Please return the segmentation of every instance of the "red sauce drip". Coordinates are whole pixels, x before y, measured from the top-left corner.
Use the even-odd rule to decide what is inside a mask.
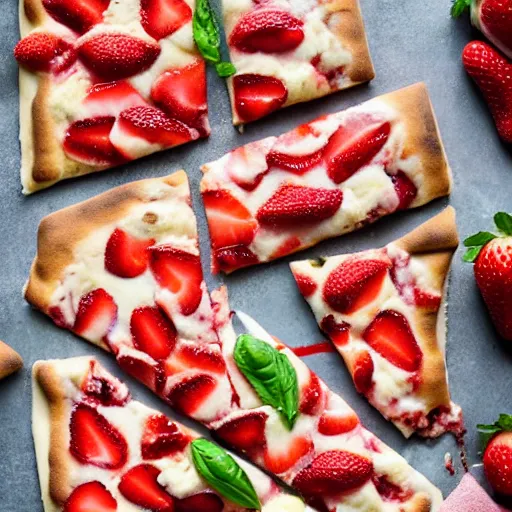
[[[336,351],[330,342],[321,342],[316,344],[312,345],[290,348],[296,355],[300,357],[304,357],[316,354],[323,353],[328,353]]]

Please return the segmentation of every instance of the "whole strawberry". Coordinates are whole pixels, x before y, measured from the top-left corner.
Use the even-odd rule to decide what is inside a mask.
[[[479,30],[497,47],[510,58],[512,58],[512,0],[454,0],[451,13],[455,17],[459,17],[469,7],[472,24]]]
[[[480,434],[484,450],[483,461],[485,474],[488,481],[491,486],[496,492],[505,496],[512,497],[512,415],[501,414],[497,422],[491,425],[478,425],[477,427]]]
[[[490,313],[495,326],[502,337],[512,342],[512,216],[504,212],[495,214],[494,221],[499,231],[498,235],[488,232],[480,232],[466,239],[463,244],[469,249],[464,256],[464,260],[468,262],[474,262],[474,272],[477,284]]]
[[[507,143],[512,143],[512,63],[486,43],[479,41],[468,43],[463,52],[462,58],[465,69],[479,87],[492,113],[500,137]]]

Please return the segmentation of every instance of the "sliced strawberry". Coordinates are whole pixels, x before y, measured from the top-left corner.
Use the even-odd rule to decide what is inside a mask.
[[[254,142],[238,148],[230,152],[225,168],[229,176],[234,183],[244,190],[249,191],[255,190],[269,171],[264,153],[267,149],[267,145],[265,140],[257,142]]]
[[[275,77],[253,74],[236,75],[233,79],[234,101],[236,110],[238,115],[243,122],[249,122],[261,118],[282,107],[286,102],[288,96],[288,92],[284,83]]]
[[[313,279],[308,276],[298,273],[294,273],[294,277],[300,292],[304,297],[309,297],[317,290],[317,285]]]
[[[340,313],[345,314],[351,314],[364,307],[374,300],[380,292],[385,278],[392,263],[387,259],[367,259],[352,257],[344,261],[334,270],[329,275],[325,283],[323,290],[323,295],[324,299],[331,308]]]
[[[157,40],[164,38],[172,34],[184,25],[192,20],[192,11],[188,4],[183,0],[141,0],[141,8],[140,13],[142,25],[147,34]]]
[[[328,315],[322,319],[320,327],[322,331],[328,335],[330,340],[334,343],[336,347],[340,347],[345,346],[349,342],[350,336],[350,325],[343,321],[340,323],[336,321],[333,315]]]
[[[265,9],[251,11],[241,17],[231,33],[229,40],[230,45],[241,51],[246,52],[282,53],[294,50],[301,44],[304,39],[304,25],[302,21],[285,11]]]
[[[141,451],[143,460],[159,459],[170,456],[182,451],[191,441],[190,437],[183,434],[176,424],[161,414],[156,414],[147,418],[144,428],[141,444]]]
[[[62,328],[69,329],[73,328],[68,323],[61,308],[58,306],[53,306],[48,309],[48,314],[56,325]]]
[[[295,437],[291,443],[291,446],[287,446],[281,451],[271,450],[266,450],[264,457],[265,469],[273,473],[278,474],[284,473],[293,467],[305,456],[313,449],[313,444],[309,438],[301,437]]]
[[[359,352],[356,356],[352,368],[352,376],[357,392],[366,395],[372,387],[373,383],[374,363],[369,351],[364,350]]]
[[[212,270],[214,274],[220,271],[228,273],[241,268],[257,264],[259,261],[256,255],[247,247],[242,245],[238,245],[214,250],[213,257]]]
[[[109,6],[110,0],[42,0],[43,5],[50,15],[57,21],[67,26],[78,33],[84,33],[97,24],[102,23],[103,19],[103,13]]]
[[[419,307],[436,311],[440,308],[442,299],[440,295],[427,292],[416,287],[414,289],[414,304]]]
[[[301,247],[301,239],[295,236],[293,236],[288,238],[272,253],[271,258],[274,259],[280,258],[294,253],[297,249]]]
[[[127,81],[117,81],[111,82],[94,84],[89,90],[84,102],[88,110],[98,114],[103,113],[108,113],[109,115],[116,116],[124,110],[130,107],[137,106],[141,106],[146,104],[144,100],[137,90]]]
[[[337,184],[341,183],[348,179],[360,169],[369,164],[380,151],[388,140],[391,130],[391,124],[387,122],[379,122],[367,116],[352,117],[332,135],[325,149],[324,156],[327,167],[328,176]]]
[[[216,249],[226,247],[237,245],[249,245],[252,241],[256,233],[257,223],[247,208],[227,190],[220,189],[218,190],[204,191],[202,195],[208,220],[212,247]]]
[[[155,239],[138,239],[118,228],[114,230],[107,243],[105,253],[105,269],[114,275],[125,278],[133,278],[142,274],[147,269],[149,256],[147,249],[155,243]]]
[[[171,353],[175,345],[177,337],[177,333],[173,324],[161,311],[158,307],[142,307],[134,310],[131,317],[130,326],[132,336],[135,347],[151,356],[155,360],[157,361],[166,359]]]
[[[409,207],[416,197],[418,191],[416,186],[412,180],[402,171],[398,171],[398,172],[390,177],[394,185],[399,201],[398,210],[403,210],[409,208]]]
[[[123,111],[118,120],[119,128],[131,136],[142,138],[153,144],[159,144],[170,147],[186,143],[194,138],[193,134],[187,126],[179,121],[169,117],[162,111],[156,108],[147,106],[136,106]]]
[[[186,378],[172,388],[168,395],[171,405],[186,415],[193,415],[204,403],[215,389],[217,384],[214,378],[206,374],[199,374]]]
[[[127,34],[108,31],[85,38],[78,48],[78,56],[86,67],[105,81],[112,81],[127,78],[138,74],[146,70],[152,65],[159,55],[161,50],[159,45]]]
[[[238,449],[248,451],[253,451],[265,445],[265,424],[269,416],[263,412],[258,412],[254,411],[242,416],[236,418],[223,424],[220,428],[216,430],[216,434],[223,440],[231,446]]]
[[[81,485],[75,488],[64,505],[63,512],[113,512],[117,511],[117,503],[110,492],[106,489],[104,485],[97,481],[93,481]]]
[[[174,500],[157,481],[160,470],[149,464],[142,464],[132,468],[126,473],[122,477],[118,487],[120,492],[128,501],[146,509],[156,512],[175,512]]]
[[[195,126],[199,120],[207,111],[207,103],[206,70],[205,63],[202,59],[198,59],[192,63],[182,68],[173,68],[168,70],[159,77],[155,82],[151,91],[151,97],[155,104],[159,107],[171,117],[179,120],[191,126]]]
[[[260,223],[276,227],[300,226],[305,223],[321,222],[334,216],[341,206],[343,198],[342,190],[333,189],[315,188],[291,184],[283,184],[260,208],[257,213],[257,219]]]
[[[122,369],[130,375],[137,379],[152,390],[158,392],[163,388],[165,376],[161,367],[157,362],[151,363],[144,360],[125,354],[120,354],[117,358],[117,362]]]
[[[422,362],[422,353],[414,336],[408,321],[402,314],[392,310],[381,311],[363,333],[364,340],[376,351],[383,357],[396,366],[406,371],[411,372],[417,371],[420,367]]]
[[[190,315],[196,311],[201,301],[203,292],[201,287],[203,280],[203,275],[199,256],[168,246],[158,246],[150,249],[150,267],[159,285],[176,295],[183,315]]]
[[[124,437],[108,421],[105,417],[98,413],[96,409],[86,404],[77,404],[73,410],[70,422],[70,452],[77,460],[84,464],[88,464],[107,469],[119,469],[127,462],[128,447]]]
[[[177,501],[176,504],[176,512],[222,512],[224,509],[224,503],[220,497],[210,492],[202,492]]]
[[[306,495],[340,494],[341,492],[352,491],[361,487],[370,479],[373,473],[373,465],[371,460],[363,456],[350,452],[342,450],[324,452],[316,457],[310,465],[298,473],[293,482],[293,486]]]
[[[309,170],[317,165],[321,162],[323,154],[323,149],[308,155],[292,155],[275,151],[271,151],[267,156],[267,162],[269,167],[276,167],[299,175],[303,175]]]
[[[404,502],[410,500],[414,494],[414,491],[411,489],[404,489],[398,485],[391,482],[386,475],[381,475],[373,474],[372,481],[376,488],[378,492],[382,497],[384,501],[395,502]]]
[[[300,392],[300,401],[299,410],[302,414],[315,415],[319,413],[324,401],[323,399],[324,395],[319,378],[316,374],[310,371],[310,378],[307,384],[303,386]]]
[[[333,436],[343,434],[352,431],[359,423],[358,417],[352,412],[342,415],[336,412],[325,411],[320,418],[318,426],[318,431],[325,436]]]
[[[116,118],[110,116],[98,117],[77,121],[70,125],[66,133],[63,145],[65,151],[70,158],[94,165],[116,165],[122,163],[124,159],[113,145],[110,139],[110,134]]]
[[[53,60],[59,55],[63,53],[68,44],[54,34],[45,32],[33,32],[18,42],[14,50],[14,55],[19,64],[32,71],[49,71]]]
[[[97,341],[103,339],[110,331],[117,320],[117,314],[118,308],[112,297],[103,288],[98,288],[83,296],[80,300],[73,330],[78,334],[86,338]]]
[[[89,372],[81,387],[82,391],[94,402],[102,404],[104,406],[123,406],[131,399],[130,395],[126,387],[121,385],[118,381],[105,371],[101,370],[96,361],[91,361]]]
[[[195,344],[181,344],[179,348],[174,352],[173,357],[183,368],[201,370],[213,373],[224,374],[226,370],[226,366],[224,358],[220,351],[215,351],[211,348],[207,346],[203,346]]]

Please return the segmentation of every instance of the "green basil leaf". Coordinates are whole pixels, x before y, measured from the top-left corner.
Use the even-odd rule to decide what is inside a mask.
[[[497,237],[494,234],[489,232],[480,232],[476,234],[469,237],[464,240],[464,246],[467,247],[482,246]]]
[[[235,504],[250,509],[261,510],[261,505],[255,490],[245,471],[238,464],[231,455],[217,445],[203,438],[192,441],[191,446],[192,458],[197,471],[209,484],[212,488],[218,492],[224,497]]]
[[[470,263],[472,263],[475,261],[483,247],[484,246],[475,246],[477,247],[473,247],[469,248],[463,256],[463,261]]]
[[[497,227],[500,231],[506,235],[512,236],[512,216],[505,212],[499,212],[494,216],[494,220]]]
[[[464,11],[471,5],[471,0],[454,0],[452,5],[451,12],[452,17],[456,18],[461,16]]]
[[[293,428],[298,415],[299,402],[298,383],[296,372],[286,355],[281,353],[269,344],[250,335],[246,334],[238,337],[234,352],[234,358],[238,367],[253,387],[264,404],[272,406],[279,412],[290,430]]]
[[[229,77],[236,73],[236,69],[234,65],[230,62],[218,62],[220,63],[216,64],[216,69],[217,73],[220,77],[225,78]]]
[[[206,60],[215,64],[220,62],[221,58],[219,50],[220,42],[220,38],[217,24],[214,13],[210,5],[209,0],[197,0],[193,18],[193,31],[194,39],[201,53]]]
[[[501,428],[502,430],[507,431],[512,431],[512,415],[504,414],[500,414],[499,419],[496,423],[495,425]]]

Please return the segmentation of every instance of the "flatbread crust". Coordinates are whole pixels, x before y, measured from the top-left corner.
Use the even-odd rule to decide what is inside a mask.
[[[21,369],[23,365],[23,361],[20,355],[4,342],[0,341],[0,380]]]

